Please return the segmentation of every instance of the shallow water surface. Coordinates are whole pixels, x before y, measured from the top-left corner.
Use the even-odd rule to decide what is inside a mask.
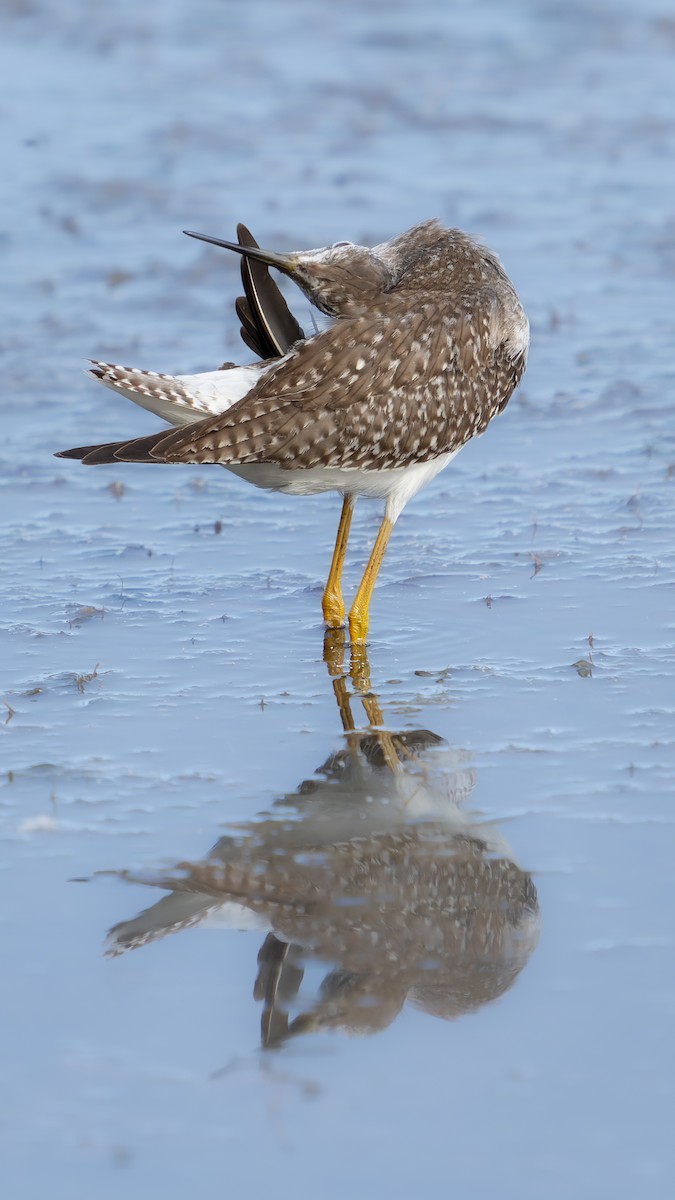
[[[3,1193],[29,1200],[206,1193],[402,1197],[451,1190],[467,1197],[671,1196],[675,975],[672,926],[675,613],[673,365],[675,238],[669,172],[675,150],[675,33],[664,5],[505,3],[218,4],[213,0],[51,6],[37,0],[0,9],[5,151],[3,246],[0,570],[0,846],[4,1048],[0,1129]],[[338,637],[324,644],[319,604],[338,518],[338,499],[268,496],[215,469],[86,468],[51,456],[60,447],[152,431],[154,418],[98,387],[79,370],[87,356],[168,371],[202,370],[239,355],[237,262],[179,236],[184,227],[229,237],[243,219],[262,243],[278,249],[384,238],[432,214],[484,237],[501,255],[532,320],[532,353],[524,383],[503,414],[401,516],[374,596],[369,652],[354,659]],[[346,569],[346,592],[353,595],[380,515],[358,505]],[[312,327],[305,300],[288,291],[301,322]]]

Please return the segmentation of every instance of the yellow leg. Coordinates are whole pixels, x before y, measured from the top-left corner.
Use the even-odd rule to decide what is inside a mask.
[[[344,656],[346,635],[343,628],[325,630],[324,638],[324,659],[333,683],[333,688],[345,733],[349,733],[355,731],[355,725],[351,710],[351,698],[347,688],[344,664]]]
[[[341,579],[354,505],[354,497],[346,495],[344,499],[331,565],[322,601],[322,607],[324,619],[330,628],[338,628],[344,624],[345,610],[341,586]]]
[[[349,625],[352,644],[360,644],[365,643],[368,627],[370,601],[375,584],[393,528],[393,524],[386,516],[382,522],[369,560],[349,615]]]
[[[382,755],[382,763],[395,775],[402,771],[401,758],[409,755],[400,739],[383,728],[384,719],[378,698],[372,690],[370,666],[366,644],[360,644],[352,647],[351,661],[349,673],[355,692],[359,694],[368,720],[371,736],[376,740]],[[324,637],[324,659],[331,677],[343,727],[351,753],[356,756],[362,748],[363,730],[357,731],[351,709],[351,699],[344,670],[345,633],[343,629],[328,629]]]
[[[384,723],[384,719],[378,698],[374,693],[370,692],[361,696],[363,707],[367,717],[369,725],[374,728],[381,727]]]
[[[325,629],[324,635],[323,658],[331,678],[336,678],[345,675],[345,656],[346,636],[344,628]]]

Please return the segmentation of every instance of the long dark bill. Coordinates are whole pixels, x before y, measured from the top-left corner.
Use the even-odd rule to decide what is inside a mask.
[[[230,250],[268,265],[288,274],[292,274],[297,265],[297,259],[296,255],[281,254],[256,247],[245,245],[224,240],[192,231],[183,230],[186,235],[213,245]]]

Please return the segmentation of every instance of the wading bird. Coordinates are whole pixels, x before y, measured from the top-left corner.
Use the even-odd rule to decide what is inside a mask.
[[[371,596],[393,527],[406,503],[503,409],[525,370],[530,326],[514,289],[496,255],[468,235],[431,219],[374,248],[339,242],[327,248],[281,254],[261,249],[243,225],[238,227],[238,244],[195,233],[189,235],[242,254],[246,298],[236,302],[245,342],[264,357],[261,363],[239,367],[229,363],[217,371],[195,375],[173,376],[95,362],[91,373],[102,382],[179,428],[133,439],[63,451],[60,456],[80,459],[87,465],[122,462],[219,464],[259,487],[297,495],[336,490],[343,495],[342,512],[322,606],[328,627],[342,626],[345,614],[341,578],[355,498],[362,495],[385,500],[384,517],[348,619],[353,644],[366,641]],[[269,265],[292,278],[333,324],[306,338],[268,273]]]

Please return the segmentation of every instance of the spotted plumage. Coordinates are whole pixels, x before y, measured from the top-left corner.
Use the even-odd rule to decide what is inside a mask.
[[[353,640],[364,641],[370,595],[388,536],[405,503],[506,405],[525,368],[529,338],[528,322],[513,288],[495,254],[464,233],[430,220],[373,249],[340,243],[326,249],[282,255],[261,251],[247,230],[239,226],[239,244],[216,242],[243,254],[246,297],[236,302],[245,342],[267,358],[259,365],[174,377],[95,363],[93,375],[179,427],[177,431],[63,452],[89,465],[110,462],[221,464],[258,486],[298,494],[337,489],[345,498],[341,531],[345,539],[354,498],[363,494],[385,499],[385,524],[349,618]],[[293,278],[317,307],[335,323],[306,339],[267,272],[270,264]],[[339,581],[342,561],[335,557],[323,603],[328,624],[340,624],[344,614]]]
[[[494,826],[480,823],[461,808],[473,785],[474,773],[463,768],[463,760],[426,729],[395,733],[374,727],[363,733],[349,730],[349,748],[332,755],[311,780],[280,800],[282,814],[267,813],[220,839],[206,858],[155,871],[122,873],[126,879],[166,891],[161,900],[110,929],[106,952],[111,958],[189,928],[240,929],[265,933],[253,995],[264,1002],[262,1026],[263,1045],[273,1045],[297,1033],[336,1027],[368,1034],[388,1026],[408,1001],[438,1017],[454,1018],[497,998],[511,986],[537,944],[539,921],[537,892],[531,876],[514,861],[513,853]],[[312,960],[329,967],[314,1006],[289,1019],[306,964]]]

